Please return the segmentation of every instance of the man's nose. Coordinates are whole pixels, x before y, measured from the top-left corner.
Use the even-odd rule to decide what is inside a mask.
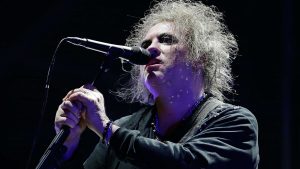
[[[158,43],[154,42],[152,42],[152,43],[147,49],[150,53],[152,58],[154,58],[158,57],[161,53],[160,49],[159,48]]]
[[[150,53],[152,58],[155,58],[159,56],[161,52],[158,48],[153,48],[155,47],[151,48],[148,48],[148,50]]]

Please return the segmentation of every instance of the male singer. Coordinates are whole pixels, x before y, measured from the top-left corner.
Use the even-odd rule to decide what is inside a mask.
[[[147,65],[134,67],[132,71],[132,78],[127,87],[119,90],[117,95],[130,102],[141,102],[146,106],[133,114],[112,122],[106,114],[103,96],[93,85],[86,85],[70,91],[64,98],[62,103],[58,108],[55,120],[55,128],[58,132],[63,124],[71,127],[71,132],[64,144],[68,149],[64,156],[65,162],[72,162],[77,149],[81,134],[87,127],[101,138],[94,150],[82,166],[87,169],[170,169],[178,168],[183,169],[257,169],[259,161],[258,136],[258,127],[256,119],[250,111],[240,106],[235,106],[224,102],[224,92],[231,92],[233,80],[230,67],[231,62],[237,52],[237,43],[233,35],[229,31],[223,21],[222,13],[218,12],[214,7],[207,6],[200,2],[194,2],[186,0],[165,0],[157,3],[135,27],[127,41],[128,46],[140,46],[146,49],[154,56]]]

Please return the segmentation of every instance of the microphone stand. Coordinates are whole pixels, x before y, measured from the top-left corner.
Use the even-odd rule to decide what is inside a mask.
[[[70,132],[70,128],[67,126],[63,126],[59,133],[57,133],[57,134],[52,141],[44,153],[35,169],[57,169],[61,166],[62,162],[63,162],[62,157],[67,150],[67,149],[63,144]]]
[[[62,156],[66,153],[67,149],[67,147],[63,145],[64,142],[69,135],[70,133],[70,127],[66,126],[62,126],[61,130],[59,131],[50,144],[40,159],[35,169],[59,169],[64,161],[63,162]],[[107,65],[110,65],[112,61],[113,60],[109,60],[108,64],[104,64],[104,60],[100,65],[100,69],[96,75],[90,85],[94,85],[95,81],[99,78],[100,74],[108,72],[110,67]]]

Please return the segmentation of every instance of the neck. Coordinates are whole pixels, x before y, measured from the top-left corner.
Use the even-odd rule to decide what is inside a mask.
[[[157,111],[158,120],[159,126],[155,126],[160,129],[160,135],[164,135],[172,132],[180,122],[184,118],[188,117],[190,112],[189,110],[194,104],[198,99],[204,95],[203,76],[194,72],[189,65],[179,62],[176,66],[172,68],[173,72],[166,72],[157,80],[149,78],[147,82],[149,91],[150,91],[154,98]]]
[[[199,90],[195,91],[191,89],[187,89],[183,90],[179,89],[180,90],[173,90],[173,91],[168,93],[168,92],[161,93],[156,99],[156,103],[158,122],[158,126],[155,126],[159,128],[160,135],[167,135],[173,131],[184,118],[186,118],[191,115],[192,111],[189,110],[193,108],[193,107],[196,102],[204,95],[204,92],[200,90],[200,93]]]

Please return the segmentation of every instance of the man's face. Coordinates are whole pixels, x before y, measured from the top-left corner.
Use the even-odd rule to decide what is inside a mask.
[[[173,83],[178,83],[180,79],[189,79],[191,67],[187,65],[185,61],[187,50],[183,42],[180,42],[178,33],[176,32],[172,23],[170,22],[163,22],[157,24],[151,28],[147,33],[142,42],[141,46],[149,51],[157,57],[152,59],[146,66],[142,66],[141,69],[142,75],[144,79],[144,82],[150,92],[155,95],[155,90],[162,85],[173,85]],[[189,70],[189,73],[186,72]]]

